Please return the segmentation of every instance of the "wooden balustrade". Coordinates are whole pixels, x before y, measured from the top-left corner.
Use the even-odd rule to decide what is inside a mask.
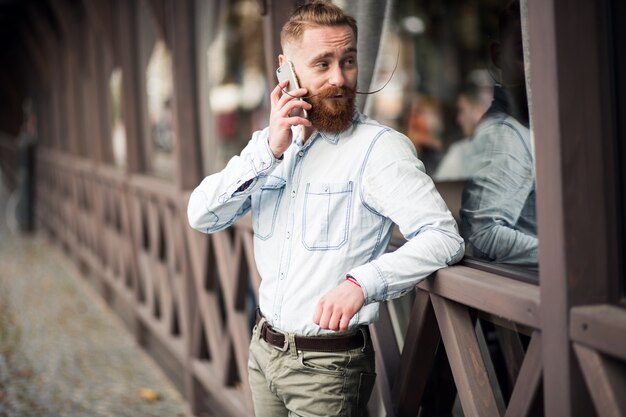
[[[108,299],[122,299],[145,331],[163,347],[172,359],[169,365],[196,412],[208,401],[228,415],[251,415],[252,406],[247,381],[247,354],[260,280],[253,257],[253,238],[249,216],[230,229],[208,236],[190,229],[186,218],[187,192],[179,192],[171,183],[141,175],[127,175],[114,168],[93,165],[77,158],[49,151],[39,153],[38,186],[38,217],[40,222],[66,249],[69,255],[88,268],[97,285],[107,288]],[[541,350],[540,295],[538,286],[463,266],[455,266],[440,271],[418,285],[406,329],[395,330],[389,304],[382,305],[379,321],[371,328],[377,352],[377,397],[387,416],[416,416],[432,380],[442,368],[434,365],[443,358],[436,351],[445,346],[444,366],[449,366],[454,383],[446,388],[452,399],[457,395],[465,416],[523,416],[540,414],[542,369]],[[594,347],[592,336],[582,330],[582,321],[597,323],[601,312],[581,310],[574,315],[575,349],[583,369],[592,381],[601,381],[601,386],[623,386],[623,379],[595,348],[624,359],[623,322],[612,324],[620,327],[618,343]],[[616,392],[597,389],[591,386],[592,393],[602,401],[612,400],[611,406],[623,401]],[[487,344],[498,346],[503,362],[498,365]],[[488,334],[497,339],[486,341],[485,324],[495,329]]]

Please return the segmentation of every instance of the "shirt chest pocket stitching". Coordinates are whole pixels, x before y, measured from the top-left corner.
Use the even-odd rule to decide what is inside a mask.
[[[279,204],[286,185],[286,180],[282,178],[273,176],[269,176],[266,183],[262,186],[257,197],[255,199],[253,207],[253,223],[254,235],[261,240],[267,240],[272,236],[274,229],[278,212]]]
[[[332,250],[340,248],[348,241],[348,237],[352,202],[353,181],[341,183],[306,183],[303,217],[303,224],[302,243],[307,250]]]

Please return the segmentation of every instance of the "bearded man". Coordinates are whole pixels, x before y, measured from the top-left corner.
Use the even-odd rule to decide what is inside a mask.
[[[460,260],[465,246],[457,231],[455,221],[416,156],[415,148],[407,137],[364,116],[354,109],[357,77],[357,26],[355,20],[330,3],[315,1],[297,8],[282,29],[279,65],[291,60],[302,88],[287,92],[288,81],[279,83],[272,91],[269,127],[254,133],[247,147],[220,172],[206,177],[191,195],[187,212],[191,226],[208,234],[227,228],[248,211],[252,211],[255,259],[262,280],[259,291],[259,311],[249,350],[249,379],[256,416],[363,416],[375,379],[374,353],[367,326],[377,318],[379,302],[404,295],[432,272]],[[385,253],[395,222],[408,241],[394,253]],[[306,109],[308,118],[293,114],[295,109]]]

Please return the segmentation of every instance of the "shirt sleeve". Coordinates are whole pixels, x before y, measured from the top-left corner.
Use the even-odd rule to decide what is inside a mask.
[[[478,170],[466,184],[463,197],[461,213],[463,233],[474,251],[481,257],[496,262],[516,264],[537,264],[538,240],[536,236],[519,230],[516,226],[530,194],[534,189],[534,168],[531,156],[522,139],[514,128],[504,123],[497,123],[483,130],[476,138],[480,162]]]
[[[464,241],[459,235],[455,221],[429,176],[425,174],[423,165],[416,156],[414,146],[405,136],[395,132],[388,132],[380,137],[373,145],[362,170],[361,192],[361,200],[369,209],[389,219],[399,226],[400,231],[407,240],[405,244],[394,252],[387,253],[368,263],[355,268],[348,273],[361,285],[364,292],[366,304],[398,297],[410,290],[420,281],[438,269],[457,262],[462,258],[464,251]]]
[[[264,184],[268,176],[278,165],[282,161],[275,158],[269,147],[268,138],[268,128],[254,133],[252,138],[240,155],[233,157],[222,171],[206,177],[190,195],[187,212],[189,223],[194,229],[207,233],[211,233],[225,229],[246,213],[251,208],[251,200],[250,196]]]

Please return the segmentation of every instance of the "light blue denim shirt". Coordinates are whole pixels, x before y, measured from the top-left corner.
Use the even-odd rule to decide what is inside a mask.
[[[493,262],[533,266],[537,265],[538,240],[536,236],[535,181],[534,159],[531,145],[529,128],[510,115],[510,108],[505,91],[498,86],[494,91],[494,102],[480,123],[472,140],[471,164],[472,176],[466,183],[462,198],[462,207],[460,211],[462,235],[467,239],[468,248],[474,256]]]
[[[240,156],[233,157],[222,171],[205,178],[190,196],[188,218],[192,227],[206,233],[216,232],[229,226],[248,211],[252,210],[255,258],[262,281],[259,292],[260,308],[272,326],[284,331],[307,335],[326,333],[313,322],[315,307],[322,296],[345,280],[347,274],[353,275],[362,287],[367,304],[351,319],[350,328],[374,321],[378,315],[378,302],[403,295],[431,273],[461,259],[465,245],[457,231],[455,221],[416,156],[415,148],[405,136],[356,112],[351,127],[340,134],[315,133],[303,144],[299,127],[294,129],[294,142],[285,153],[282,160],[275,159],[268,145],[268,129],[256,132]],[[408,241],[394,253],[385,253],[394,222]]]

